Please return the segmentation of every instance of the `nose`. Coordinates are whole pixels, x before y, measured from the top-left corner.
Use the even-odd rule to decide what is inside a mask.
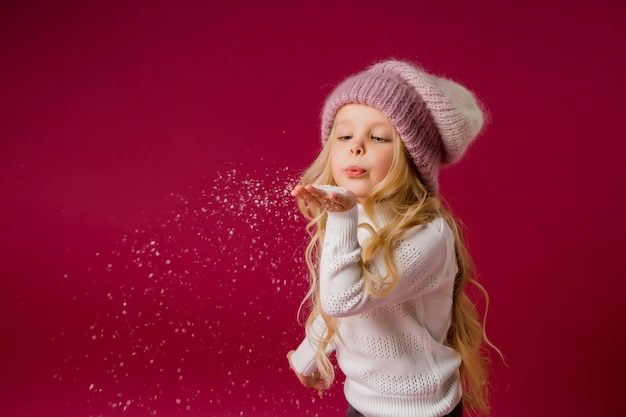
[[[359,156],[363,154],[364,154],[365,150],[361,141],[357,140],[356,140],[351,144],[350,151],[351,155],[355,156]]]

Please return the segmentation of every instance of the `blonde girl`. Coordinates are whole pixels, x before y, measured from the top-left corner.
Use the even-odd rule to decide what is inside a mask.
[[[340,83],[329,96],[322,112],[322,150],[293,191],[302,212],[310,221],[311,241],[305,253],[312,281],[306,299],[311,309],[306,324],[306,337],[297,349],[288,353],[290,366],[304,385],[322,392],[333,382],[335,375],[329,355],[335,351],[338,366],[345,375],[344,393],[349,404],[346,416],[389,417],[423,417],[462,416],[462,408],[486,414],[488,410],[488,372],[484,346],[488,343],[476,310],[464,292],[465,285],[473,280],[472,264],[457,223],[438,197],[438,175],[440,167],[458,161],[483,127],[483,113],[471,92],[455,82],[429,74],[411,63],[391,60],[378,63]]]

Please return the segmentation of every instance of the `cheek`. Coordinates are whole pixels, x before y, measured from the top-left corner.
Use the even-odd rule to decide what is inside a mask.
[[[393,162],[394,156],[393,152],[388,152],[381,158],[379,168],[380,166],[381,171],[381,175],[386,176],[391,168]]]
[[[336,182],[338,175],[341,171],[340,159],[335,157],[331,154],[330,160],[331,170],[333,177]]]

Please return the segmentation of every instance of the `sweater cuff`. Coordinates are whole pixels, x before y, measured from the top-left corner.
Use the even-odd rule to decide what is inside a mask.
[[[358,244],[357,236],[358,224],[358,205],[356,205],[349,210],[344,212],[328,212],[325,236],[325,244],[332,244],[341,247],[348,247],[352,248],[355,244]]]
[[[316,354],[316,348],[309,340],[305,338],[297,349],[293,353],[290,358],[294,370],[300,374],[306,376],[312,375],[317,369],[315,358]]]

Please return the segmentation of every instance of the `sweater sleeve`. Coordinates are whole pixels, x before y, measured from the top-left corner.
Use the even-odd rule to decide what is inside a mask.
[[[317,369],[315,357],[317,345],[313,343],[307,338],[305,338],[291,356],[291,363],[295,371],[302,375],[309,376],[313,374]]]
[[[296,372],[306,376],[309,376],[314,373],[317,369],[315,358],[319,343],[317,342],[319,335],[324,334],[326,327],[322,318],[319,315],[313,324],[312,334],[307,331],[307,336],[300,344],[291,356],[291,362]],[[331,343],[325,353],[329,355],[334,351],[334,347]]]
[[[437,219],[429,224],[409,230],[397,243],[394,255],[398,277],[397,284],[389,294],[383,297],[372,297],[366,292],[360,264],[361,250],[357,237],[358,221],[358,210],[354,208],[348,212],[338,213],[328,213],[325,236],[320,265],[320,297],[322,306],[327,314],[337,317],[356,315],[384,305],[396,304],[430,291],[434,290],[441,285],[443,279],[453,279],[456,271],[445,271],[447,265],[451,265],[446,260],[454,256],[453,239],[449,228],[443,219]],[[382,253],[378,252],[367,267],[371,273],[384,278],[387,275]]]

